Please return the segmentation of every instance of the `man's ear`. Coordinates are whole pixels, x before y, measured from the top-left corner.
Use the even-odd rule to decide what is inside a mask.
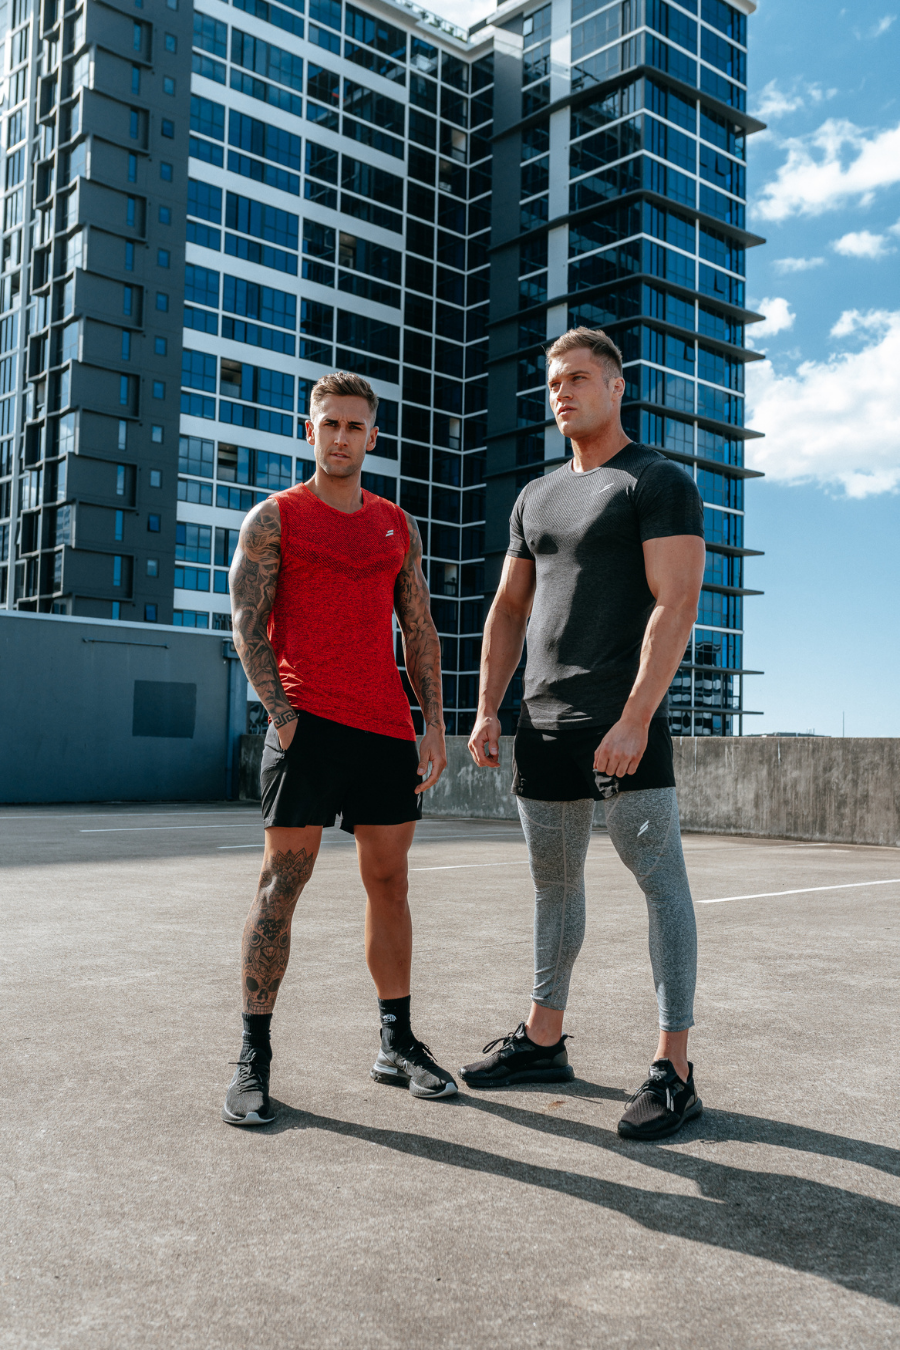
[[[305,421],[306,433],[306,439],[308,443],[314,446],[315,444],[315,428],[313,422],[308,419]]]
[[[370,431],[366,446],[366,453],[371,453],[374,449],[376,443],[379,430],[377,424],[374,424]]]

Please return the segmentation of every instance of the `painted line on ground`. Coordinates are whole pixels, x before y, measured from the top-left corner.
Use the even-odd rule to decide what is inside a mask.
[[[202,830],[232,828],[259,828],[259,821],[255,819],[244,824],[230,822],[219,825],[172,825],[153,827],[112,827],[89,829],[80,829],[80,833],[133,832],[144,832],[186,830]]]
[[[414,872],[438,870],[458,870],[475,868],[498,867],[513,865],[523,865],[528,863],[529,859],[522,859],[518,860],[509,860],[508,862],[488,863],[482,863],[409,868],[409,871]]]
[[[882,879],[835,885],[792,889],[776,892],[751,894],[703,900],[698,901],[699,904],[709,904],[720,903],[757,898],[770,898],[788,895],[829,891],[844,889],[891,884],[900,884],[900,878],[893,879]]]
[[[136,812],[108,812],[70,813],[64,812],[25,816],[4,814],[0,810],[0,824],[12,820],[37,820],[41,819],[68,820],[83,818],[148,818],[190,815],[214,815],[230,818],[252,814],[248,808],[231,811],[221,809],[204,811],[165,810]]]

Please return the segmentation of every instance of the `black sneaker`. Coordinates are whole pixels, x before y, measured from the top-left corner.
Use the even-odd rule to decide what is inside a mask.
[[[470,1087],[485,1088],[523,1083],[566,1082],[574,1079],[574,1070],[569,1064],[564,1041],[569,1038],[564,1035],[557,1044],[547,1047],[538,1045],[528,1039],[524,1021],[512,1033],[488,1043],[482,1050],[489,1058],[463,1067],[460,1075]]]
[[[679,1078],[668,1058],[651,1063],[649,1077],[629,1100],[618,1126],[618,1134],[624,1138],[638,1140],[658,1139],[675,1133],[688,1121],[702,1115],[702,1102],[696,1092],[693,1077],[693,1064],[689,1064],[689,1075],[686,1083]]]
[[[261,1048],[243,1045],[235,1074],[229,1086],[221,1117],[227,1124],[252,1126],[264,1125],[272,1122],[277,1114],[269,1100],[269,1081],[272,1053]]]
[[[454,1079],[436,1063],[428,1047],[413,1037],[395,1046],[390,1040],[383,1040],[377,1058],[370,1072],[371,1077],[378,1083],[408,1088],[413,1096],[421,1098],[436,1098],[452,1096],[457,1093],[457,1085]]]

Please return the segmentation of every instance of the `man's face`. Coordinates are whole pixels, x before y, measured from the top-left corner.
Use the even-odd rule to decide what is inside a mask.
[[[589,348],[576,348],[552,360],[548,373],[548,383],[551,409],[562,435],[579,440],[601,433],[612,422],[617,419],[625,385],[621,377],[610,379],[606,364],[595,359]]]
[[[349,477],[360,471],[366,454],[375,447],[378,428],[373,423],[367,400],[360,396],[327,395],[317,406],[312,419],[306,421],[306,436],[308,443],[314,446],[317,464],[328,476]]]

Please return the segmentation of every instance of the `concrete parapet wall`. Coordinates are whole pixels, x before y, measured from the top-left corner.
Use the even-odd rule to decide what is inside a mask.
[[[683,828],[703,832],[900,846],[900,739],[816,738],[709,738],[675,738],[675,769]],[[501,769],[484,771],[474,765],[462,736],[448,738],[448,767],[439,783],[427,796],[425,812],[433,816],[517,819],[515,800],[511,793],[512,737],[501,738]],[[262,736],[244,736],[241,753],[241,797],[258,800]],[[603,823],[603,806],[598,804],[594,823]]]
[[[900,740],[893,738],[831,738],[821,737],[711,738],[675,738],[675,769],[683,828],[697,831],[838,842],[900,846]]]

